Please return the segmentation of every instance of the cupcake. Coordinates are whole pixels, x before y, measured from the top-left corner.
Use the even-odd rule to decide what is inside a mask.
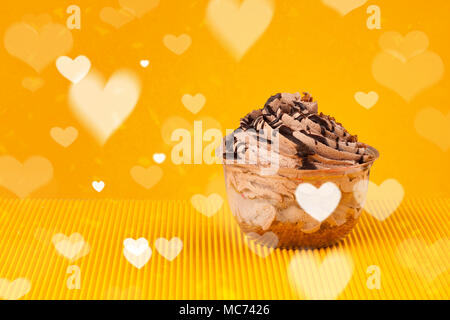
[[[352,135],[334,118],[318,112],[318,105],[309,94],[297,94],[281,93],[270,97],[263,108],[251,112],[241,119],[239,128],[225,138],[218,154],[223,160],[226,186],[230,208],[242,231],[254,239],[267,239],[264,234],[271,234],[271,242],[264,241],[264,246],[288,248],[315,248],[331,245],[348,234],[358,221],[366,195],[370,169],[373,163],[378,157],[378,152],[373,148],[359,141],[356,135]]]

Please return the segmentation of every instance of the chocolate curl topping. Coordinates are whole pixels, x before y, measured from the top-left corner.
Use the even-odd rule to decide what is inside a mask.
[[[258,147],[265,147],[270,148],[271,141],[257,136],[266,129],[274,130],[280,142],[280,152],[279,156],[287,167],[297,167],[303,169],[330,168],[367,162],[373,158],[365,144],[358,142],[357,136],[349,134],[342,124],[336,121],[335,118],[318,112],[317,103],[309,93],[305,92],[301,94],[277,93],[269,98],[262,109],[254,110],[240,120],[240,130],[255,130],[254,139],[242,141],[235,137],[234,152],[245,156],[245,152],[254,152],[254,145],[251,149],[249,143],[259,142]]]

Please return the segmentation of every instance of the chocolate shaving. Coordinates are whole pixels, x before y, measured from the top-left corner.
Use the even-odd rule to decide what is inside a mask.
[[[307,92],[303,92],[303,97],[302,95],[301,101],[308,102],[313,102],[313,99],[311,95]]]

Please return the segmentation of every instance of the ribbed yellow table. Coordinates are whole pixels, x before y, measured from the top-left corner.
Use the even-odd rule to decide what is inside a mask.
[[[387,219],[380,222],[364,211],[355,230],[344,240],[334,247],[310,251],[305,255],[316,258],[320,281],[300,283],[293,273],[298,271],[290,264],[292,259],[305,251],[277,249],[260,256],[252,250],[240,232],[226,204],[213,217],[207,217],[196,211],[188,201],[92,200],[22,200],[2,199],[0,203],[0,280],[0,297],[31,299],[295,299],[316,298],[331,290],[335,290],[337,299],[449,299],[450,267],[449,235],[450,199],[405,199],[397,210]],[[146,237],[153,254],[145,266],[139,269],[125,259],[123,241],[127,238],[135,238]],[[59,233],[69,236],[74,233],[80,233],[85,242],[79,256],[71,259],[60,254],[68,243],[61,243],[57,249],[54,236]],[[155,247],[156,238],[180,238],[184,246],[174,261],[167,260]],[[329,258],[327,268],[321,268],[321,262],[334,253],[347,255],[351,260],[347,266],[335,265]],[[347,282],[339,278],[342,267],[350,267],[351,275]],[[375,269],[379,288],[368,285]],[[73,288],[74,277],[79,280],[79,289]],[[383,203],[379,203],[376,210],[384,210]],[[14,279],[25,279],[14,283]]]

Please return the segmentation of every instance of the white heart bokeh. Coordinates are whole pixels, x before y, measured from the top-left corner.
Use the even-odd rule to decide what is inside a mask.
[[[296,199],[301,208],[308,214],[315,219],[321,222],[325,220],[334,212],[340,201],[341,197],[341,193],[338,187],[333,182],[326,182],[318,189],[310,183],[303,183],[298,186],[295,192]]]
[[[56,61],[56,66],[59,72],[66,78],[75,84],[81,81],[88,74],[91,67],[90,59],[83,55],[81,55],[72,60],[72,59],[66,56],[60,56]]]
[[[93,187],[95,191],[100,192],[104,189],[105,185],[106,184],[102,181],[93,181],[92,183],[92,187]]]
[[[99,74],[93,71],[80,82],[72,85],[69,91],[70,103],[72,110],[80,121],[81,121],[102,146],[109,138],[122,124],[128,117],[134,109],[138,101],[140,94],[140,83],[138,78],[132,73],[126,70],[121,70],[114,73],[106,83]]]
[[[150,258],[151,258],[152,252],[151,248],[150,248],[146,239],[142,237],[136,240],[131,238],[125,239],[123,243],[124,246],[123,253],[128,262],[129,262],[134,266],[139,269],[146,265]]]
[[[181,251],[183,247],[183,241],[177,237],[173,237],[170,241],[164,238],[160,238],[156,239],[155,243],[155,247],[158,252],[169,261],[173,261],[179,254]]]
[[[330,300],[337,299],[340,294],[347,286],[353,274],[354,264],[351,254],[343,250],[334,250],[327,253],[324,259],[321,259],[321,253],[317,250],[299,250],[293,257],[290,262],[288,268],[288,275],[291,285],[298,295],[306,299],[321,300]]]
[[[248,233],[245,235],[244,242],[248,247],[251,251],[258,255],[259,257],[264,258],[268,257],[274,250],[277,247],[279,240],[278,236],[274,233],[269,231],[261,235],[257,233],[253,232]]]
[[[156,163],[160,164],[164,162],[166,158],[166,155],[163,153],[156,153],[154,154],[153,155],[153,159]]]
[[[146,68],[149,66],[149,60],[141,60],[140,63],[141,67]]]

